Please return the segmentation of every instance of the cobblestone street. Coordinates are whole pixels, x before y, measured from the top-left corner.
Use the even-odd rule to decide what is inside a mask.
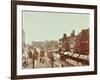
[[[49,59],[46,57],[44,57],[44,60],[45,61],[41,62],[39,57],[38,60],[35,60],[34,67],[35,68],[50,68],[51,67],[51,63]]]
[[[72,66],[72,65],[65,61],[60,60],[60,58],[56,55],[54,55],[54,61],[52,61],[46,56],[42,58],[38,57],[38,59],[36,60],[34,60],[34,68],[47,68],[60,67],[65,67]],[[25,67],[24,68],[28,69],[26,68],[31,69],[33,68],[33,60],[32,59],[28,59],[28,65]]]

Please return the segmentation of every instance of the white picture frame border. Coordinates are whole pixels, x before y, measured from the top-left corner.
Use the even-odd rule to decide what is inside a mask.
[[[22,5],[17,5],[17,36],[18,34],[17,39],[17,75],[27,75],[34,74],[32,75],[41,74],[45,74],[58,73],[62,73],[77,72],[81,72],[90,71],[94,71],[94,10],[92,9],[87,9],[71,8],[66,8],[54,7],[38,6]],[[89,57],[90,61],[90,65],[88,66],[82,66],[74,67],[58,68],[51,68],[35,69],[22,69],[22,57],[21,59],[22,55],[21,53],[22,51],[22,39],[21,41],[22,37],[22,14],[21,14],[23,10],[30,11],[41,11],[46,12],[44,11],[57,12],[64,12],[68,13],[66,12],[81,13],[89,13],[90,15],[90,24],[88,24],[92,27],[89,27],[90,32],[89,30],[90,38],[89,36],[90,42],[90,46],[89,44],[90,48],[89,47],[90,52]]]

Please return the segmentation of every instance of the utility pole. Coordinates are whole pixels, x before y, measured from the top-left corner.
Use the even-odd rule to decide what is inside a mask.
[[[52,51],[51,63],[52,69],[54,66],[54,58],[53,53]]]

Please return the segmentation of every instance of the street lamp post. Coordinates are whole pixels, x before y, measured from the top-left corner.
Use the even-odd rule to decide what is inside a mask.
[[[54,58],[53,53],[52,51],[51,63],[52,69],[54,66]]]
[[[34,67],[34,56],[33,58],[33,69]]]

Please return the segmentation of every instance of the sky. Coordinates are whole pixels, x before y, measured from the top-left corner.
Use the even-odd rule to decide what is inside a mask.
[[[52,40],[57,40],[62,37],[65,32],[69,37],[72,31],[72,30],[76,30],[75,31],[76,36],[79,32],[81,32],[82,29],[88,29],[89,27],[89,21],[90,21],[89,19],[90,15],[85,13],[86,14],[78,13],[62,13],[58,12],[60,13],[55,12],[57,13],[53,12],[43,12],[27,11],[23,11],[22,14],[22,18],[23,24],[22,26],[25,33],[25,43],[29,44],[33,41],[37,41]]]

